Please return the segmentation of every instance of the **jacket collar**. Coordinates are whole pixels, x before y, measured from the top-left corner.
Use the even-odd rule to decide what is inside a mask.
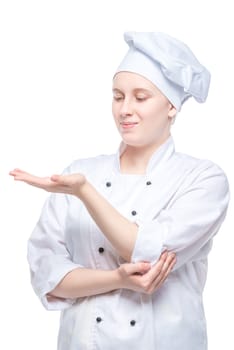
[[[170,135],[166,141],[158,148],[156,150],[152,155],[149,161],[147,166],[146,173],[147,174],[151,172],[160,165],[164,163],[166,161],[174,154],[175,150],[174,140],[173,139],[171,135]],[[116,162],[115,160],[116,167],[118,172],[120,172],[120,158],[124,151],[127,145],[123,142],[121,142],[118,151],[116,155]]]

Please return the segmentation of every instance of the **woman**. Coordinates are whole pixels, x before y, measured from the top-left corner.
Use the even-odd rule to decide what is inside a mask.
[[[184,102],[192,96],[199,102],[205,102],[209,87],[210,75],[185,44],[163,33],[145,33],[127,32],[125,37],[129,50],[117,70],[113,80],[113,115],[122,139],[119,151],[116,155],[103,156],[75,161],[60,175],[44,178],[37,177],[17,169],[10,173],[14,178],[53,193],[46,202],[39,221],[28,243],[28,258],[31,270],[31,280],[35,291],[47,309],[62,310],[58,343],[58,350],[82,350],[87,349],[124,350],[129,348],[155,350],[207,350],[206,326],[203,309],[202,294],[207,274],[207,257],[212,245],[212,240],[224,219],[229,201],[228,183],[225,174],[215,163],[175,152],[173,140],[170,133],[171,125]]]

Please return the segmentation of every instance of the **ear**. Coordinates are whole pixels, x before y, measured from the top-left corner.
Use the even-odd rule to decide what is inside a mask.
[[[177,112],[176,108],[171,104],[170,103],[168,114],[168,116],[170,119],[175,117]]]

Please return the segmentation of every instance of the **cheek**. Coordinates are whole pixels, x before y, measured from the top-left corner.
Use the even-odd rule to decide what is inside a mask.
[[[150,106],[149,111],[148,110],[150,117],[151,115],[151,120],[152,118],[156,121],[157,120],[160,124],[160,122],[167,121],[168,119],[168,104],[164,103],[158,103],[160,104]]]
[[[112,114],[114,121],[116,124],[117,126],[118,124],[118,114],[117,110],[116,105],[112,104]]]
[[[116,118],[118,110],[116,103],[113,102],[112,105],[112,113],[114,117],[115,118]]]
[[[147,129],[151,129],[154,133],[156,129],[157,130],[159,131],[165,128],[169,122],[168,113],[166,108],[161,106],[160,106],[155,107],[154,105],[154,108],[149,109],[142,112],[143,114],[144,124],[146,125]]]

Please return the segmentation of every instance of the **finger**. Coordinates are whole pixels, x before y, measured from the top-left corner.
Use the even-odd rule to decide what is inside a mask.
[[[150,263],[142,262],[137,262],[139,263],[134,263],[124,264],[123,267],[125,271],[128,275],[141,274],[146,273],[151,268]]]
[[[17,181],[21,181],[31,186],[45,190],[48,192],[57,193],[70,193],[67,187],[67,186],[64,185],[58,182],[53,181],[52,182],[51,177],[39,177],[26,172],[21,170],[16,169],[10,172],[13,177],[14,175],[14,180]],[[56,178],[59,175],[55,175]]]
[[[154,288],[154,289],[158,289],[162,284],[168,276],[174,266],[176,262],[176,258],[175,254],[169,254],[169,256],[167,260],[165,262],[162,268],[162,269],[158,275],[157,275],[152,284]]]
[[[175,253],[169,253],[162,267],[161,272],[160,274],[164,275],[164,274],[168,269],[171,263],[176,257]]]
[[[62,182],[63,176],[54,174],[55,175],[53,175],[50,177],[51,181],[58,183],[62,183],[63,181]]]
[[[168,277],[169,275],[176,263],[176,258],[174,258],[171,262],[169,266],[161,280],[156,282],[156,285],[154,286],[154,290],[158,290],[163,284]]]
[[[13,176],[14,176],[14,180],[19,181],[25,182],[25,183],[30,185],[36,187],[44,189],[52,185],[52,182],[51,182],[49,177],[41,177],[35,176],[31,174],[21,170],[16,169],[13,171],[9,173]]]
[[[165,261],[167,259],[168,255],[168,251],[166,250],[162,252],[160,256],[159,260],[161,260]]]
[[[169,269],[170,269],[171,264],[175,258],[175,254],[169,254],[168,257],[164,263],[160,272],[160,273],[157,278],[158,280],[159,283],[160,281],[164,276],[168,270]]]
[[[152,268],[150,272],[149,271],[149,275],[153,276],[152,277],[152,280],[156,279],[154,278],[156,277],[160,274],[165,263],[167,262],[168,258],[168,251],[164,251],[161,255],[159,259],[156,263]]]
[[[12,176],[16,176],[25,174],[29,174],[24,171],[17,168],[13,170],[8,173]]]
[[[77,174],[63,175],[59,175],[55,174],[50,177],[51,181],[55,182],[63,186],[70,186],[77,182],[78,179],[79,181],[79,175]]]
[[[162,253],[159,259],[156,264],[152,267],[146,272],[147,276],[144,276],[147,278],[147,282],[149,286],[153,284],[156,279],[160,276],[163,266],[168,258],[168,252],[166,251]],[[160,278],[161,280],[161,277]]]
[[[16,180],[22,180],[22,182],[25,178],[25,180],[29,179],[29,180],[34,178],[38,178],[37,177],[29,173],[28,173],[25,171],[18,169],[14,169],[12,172],[11,170],[9,174],[15,177]]]
[[[80,186],[79,181],[79,175],[77,174],[72,174],[68,175],[52,175],[50,179],[54,184],[56,184],[62,188],[63,188],[66,193],[75,194],[75,189]]]
[[[24,172],[24,171],[18,168],[16,168],[11,171],[12,172]]]
[[[151,267],[150,263],[144,262],[140,262],[138,263],[134,263],[132,267],[132,274],[144,274],[151,269]]]
[[[141,262],[137,264],[134,265],[138,265],[136,267],[137,271],[135,272],[139,274],[144,274],[148,272],[151,268],[151,264],[147,262]]]
[[[160,259],[158,261],[151,269],[148,273],[148,276],[151,283],[155,285],[158,282],[163,278],[164,274],[168,267],[170,263],[174,256],[175,255],[170,254],[169,255],[167,251],[166,253],[162,254]]]

